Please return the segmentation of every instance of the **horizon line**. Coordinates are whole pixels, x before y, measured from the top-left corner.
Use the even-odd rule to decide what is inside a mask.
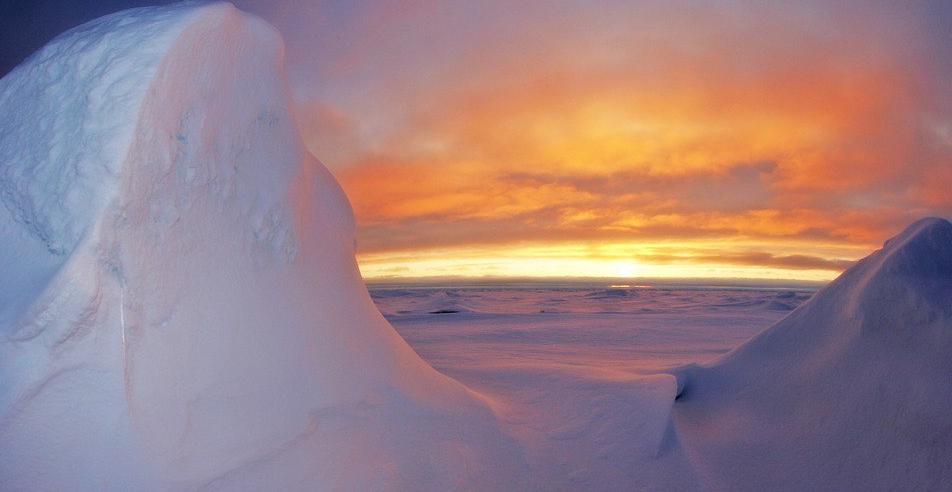
[[[364,283],[369,287],[386,287],[417,286],[421,287],[444,286],[462,287],[513,286],[563,285],[567,286],[596,285],[606,284],[603,287],[626,288],[682,287],[731,287],[798,288],[819,289],[833,280],[812,280],[773,278],[713,277],[685,277],[681,278],[667,277],[537,277],[498,277],[430,276],[428,277],[381,277],[363,278]]]

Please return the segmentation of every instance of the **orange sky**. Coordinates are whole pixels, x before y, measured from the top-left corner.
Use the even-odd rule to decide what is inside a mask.
[[[353,205],[359,226],[359,259],[364,276],[545,276],[728,277],[828,279],[914,219],[927,215],[952,215],[952,94],[948,66],[948,10],[927,2],[898,6],[875,2],[673,2],[388,2],[357,6],[335,2],[317,4],[308,10],[278,9],[270,15],[288,37],[288,61],[306,143],[340,180]]]

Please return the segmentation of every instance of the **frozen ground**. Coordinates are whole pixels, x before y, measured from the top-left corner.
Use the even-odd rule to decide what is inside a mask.
[[[612,288],[607,284],[565,287],[375,287],[370,292],[380,311],[428,363],[487,397],[508,429],[527,449],[533,483],[555,489],[617,490],[632,487],[651,490],[697,489],[699,481],[675,444],[665,442],[666,426],[674,389],[664,376],[651,376],[688,363],[708,362],[738,346],[783,317],[813,294],[808,290],[771,290],[691,288]]]
[[[444,287],[371,287],[371,294],[377,307],[417,352],[434,367],[475,387],[487,384],[481,375],[509,371],[551,370],[586,375],[609,374],[654,374],[688,363],[707,362],[737,346],[780,319],[813,294],[804,288],[763,290],[711,288],[702,286],[682,288],[613,288],[606,284],[577,287]]]

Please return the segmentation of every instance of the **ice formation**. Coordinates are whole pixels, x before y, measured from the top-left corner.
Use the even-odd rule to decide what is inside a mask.
[[[283,45],[275,29],[225,3],[133,9],[93,21],[57,38],[0,81],[0,250],[0,489],[127,490],[216,488],[270,490],[353,488],[483,488],[520,482],[521,456],[479,396],[425,364],[374,309],[354,262],[354,224],[349,204],[330,173],[303,148],[290,110],[282,65]]]
[[[680,396],[674,407],[674,420],[683,450],[709,488],[728,490],[941,490],[952,484],[952,287],[952,225],[945,219],[931,218],[917,222],[836,279],[790,315],[710,367],[689,367],[679,373]]]

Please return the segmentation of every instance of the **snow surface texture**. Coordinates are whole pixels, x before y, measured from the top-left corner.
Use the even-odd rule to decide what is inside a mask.
[[[692,340],[690,321],[661,320],[632,336],[597,324],[636,305],[641,292],[608,290],[586,293],[577,312],[552,302],[551,327],[500,323],[494,329],[507,343],[535,345],[540,365],[525,364],[523,346],[509,359],[448,372],[468,381],[470,388],[434,370],[399,336],[376,309],[354,263],[354,223],[348,202],[330,174],[302,146],[288,103],[280,37],[265,23],[221,3],[137,9],[99,19],[62,35],[0,81],[0,279],[0,490],[347,490],[916,489],[939,488],[952,481],[952,357],[952,225],[940,218],[920,221],[759,336],[714,363],[651,376],[648,365],[594,366],[600,357],[555,358],[549,346],[602,337],[587,347],[619,358],[654,352],[667,367],[719,353],[802,301],[796,294],[742,295],[706,310],[749,310],[758,320],[734,323],[729,316],[711,316],[718,335]],[[486,305],[448,295],[418,304],[433,316],[485,317]],[[638,314],[645,320],[679,301],[657,297]],[[594,329],[582,334],[565,323],[588,319]],[[472,327],[462,337],[491,343]],[[634,352],[609,350],[624,343],[639,345]]]
[[[919,221],[836,279],[790,315],[710,367],[688,367],[679,372],[680,395],[672,414],[682,448],[708,488],[721,490],[948,490],[952,480],[952,223],[934,218]]]
[[[600,288],[587,287],[371,288],[373,299],[402,336],[434,367],[490,398],[501,421],[527,450],[533,485],[546,490],[693,490],[701,487],[688,462],[679,453],[674,440],[665,438],[676,387],[672,378],[656,374],[690,362],[712,360],[745,342],[810,297],[807,291],[760,291],[747,289],[673,288]]]
[[[348,201],[326,169],[304,150],[290,112],[282,65],[283,44],[272,27],[225,4],[137,9],[109,16],[62,35],[0,81],[0,110],[6,119],[0,130],[0,279],[0,490],[298,489],[363,488],[491,488],[521,481],[521,451],[500,430],[490,409],[476,394],[425,364],[375,310],[353,261],[354,225]]]
[[[708,362],[738,346],[780,319],[812,295],[812,291],[675,288],[543,287],[411,288],[383,288],[371,286],[372,297],[384,316],[423,358],[439,370],[484,393],[481,387],[481,375],[498,370],[517,370],[573,372],[589,375],[656,375],[693,362]]]

